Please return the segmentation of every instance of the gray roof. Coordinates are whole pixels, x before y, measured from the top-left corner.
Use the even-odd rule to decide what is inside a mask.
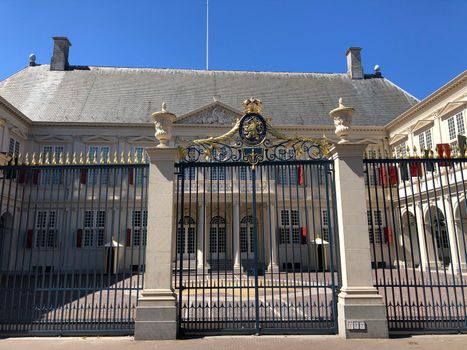
[[[161,102],[166,101],[169,110],[179,116],[211,103],[214,95],[219,95],[221,102],[240,110],[243,99],[253,96],[263,101],[263,114],[272,117],[276,124],[308,125],[313,124],[330,124],[329,111],[337,106],[339,97],[343,97],[345,105],[355,107],[354,125],[384,125],[418,102],[415,98],[384,78],[352,79],[346,74],[292,73],[225,71],[98,67],[74,67],[67,71],[50,71],[48,64],[23,69],[0,83],[0,94],[23,113],[34,121],[67,122],[99,122],[134,123],[149,122],[151,113],[160,109]]]

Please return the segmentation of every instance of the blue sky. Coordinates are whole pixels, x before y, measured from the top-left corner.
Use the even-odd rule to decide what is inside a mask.
[[[346,72],[345,50],[350,46],[362,46],[362,58],[366,72],[371,73],[375,64],[381,65],[383,75],[418,98],[425,97],[467,68],[467,0],[354,0],[350,1],[278,0],[210,0],[210,69],[310,72]],[[73,45],[70,52],[70,64],[78,65],[205,69],[205,0],[92,0],[22,0],[0,0],[0,80],[25,67],[30,53],[36,53],[38,63],[49,63],[52,50],[52,36],[68,36]]]

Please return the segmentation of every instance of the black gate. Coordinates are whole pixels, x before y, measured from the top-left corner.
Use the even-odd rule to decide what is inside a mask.
[[[139,291],[143,288],[146,236],[147,206],[147,183],[148,165],[142,163],[142,152],[133,159],[117,159],[116,154],[112,163],[109,153],[87,155],[87,160],[68,157],[58,153],[53,154],[45,153],[38,158],[13,159],[10,165],[0,167],[0,334],[35,334],[39,335],[78,334],[133,334],[134,317]]]
[[[382,295],[386,303],[389,329],[391,333],[438,332],[467,332],[467,245],[466,228],[467,222],[466,159],[463,152],[458,154],[459,158],[452,158],[450,145],[440,144],[437,148],[437,157],[433,157],[433,152],[426,151],[423,155],[413,153],[409,159],[366,159],[364,163],[367,180],[369,234],[374,274],[374,284]]]
[[[227,136],[195,141],[182,150],[183,160],[178,163],[176,232],[175,287],[178,294],[179,334],[234,333],[248,334],[273,333],[333,333],[337,332],[336,293],[339,282],[337,263],[336,224],[332,162],[323,157],[323,146],[314,140],[302,138],[288,139],[276,132],[256,113],[247,113],[227,135],[235,137],[237,130],[241,133],[232,146],[226,143]],[[274,137],[276,142],[263,138],[258,144],[244,142],[248,135],[241,135],[242,123],[247,118],[257,118]],[[260,137],[262,129],[257,129]]]

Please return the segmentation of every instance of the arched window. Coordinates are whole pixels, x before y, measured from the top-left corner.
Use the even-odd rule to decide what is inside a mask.
[[[220,216],[216,216],[211,219],[210,224],[210,253],[225,254],[226,250],[226,220]]]
[[[240,249],[241,253],[254,252],[254,240],[253,225],[254,223],[253,218],[250,214],[250,216],[245,216],[241,219],[240,226]]]
[[[196,223],[194,219],[190,216],[185,216],[178,221],[177,237],[177,254],[193,254],[195,251],[195,235]],[[183,231],[182,228],[182,222],[183,224]],[[181,236],[183,232],[183,237]]]

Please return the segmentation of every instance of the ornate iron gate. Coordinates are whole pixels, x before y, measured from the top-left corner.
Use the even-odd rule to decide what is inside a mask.
[[[78,334],[133,334],[134,317],[139,291],[143,288],[146,236],[148,165],[142,163],[142,154],[118,160],[116,154],[112,163],[109,154],[88,154],[87,159],[65,156],[57,152],[41,154],[39,158],[13,159],[14,164],[0,167],[0,285],[0,334],[35,334],[39,335]]]
[[[467,332],[467,278],[466,274],[467,248],[466,240],[467,210],[465,178],[466,160],[464,151],[451,154],[450,145],[440,144],[437,148],[437,157],[433,158],[433,152],[407,154],[410,159],[365,159],[364,164],[367,180],[368,217],[371,251],[374,275],[374,284],[383,296],[386,304],[389,330],[393,333],[436,332]],[[406,156],[404,148],[399,157]]]
[[[247,100],[247,112],[225,136],[195,141],[182,149],[182,161],[178,162],[176,231],[175,288],[178,294],[179,334],[214,333],[333,333],[337,332],[336,293],[339,283],[332,161],[323,158],[327,149],[322,141],[299,137],[288,138],[274,130],[259,114],[258,100]]]

